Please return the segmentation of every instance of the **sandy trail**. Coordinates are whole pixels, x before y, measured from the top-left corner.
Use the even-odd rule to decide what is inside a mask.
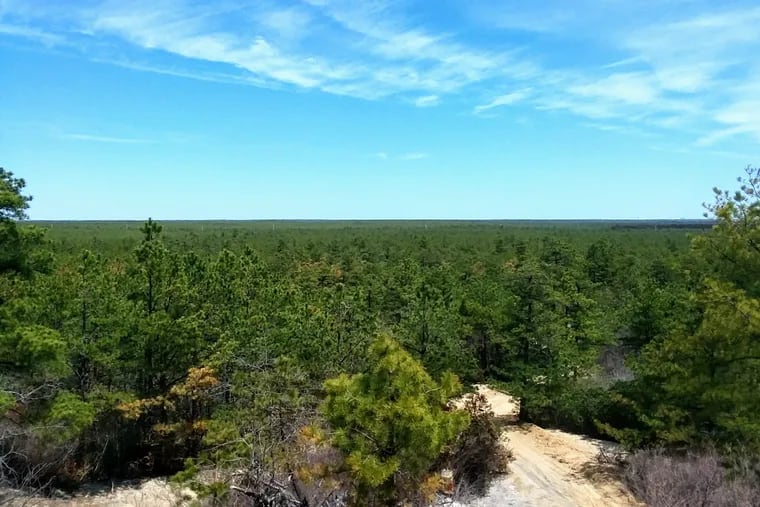
[[[612,447],[609,443],[555,430],[547,430],[531,424],[508,426],[504,434],[515,458],[510,465],[510,477],[518,493],[536,505],[599,507],[615,507],[634,506],[638,504],[617,477],[613,467],[600,465],[597,459],[598,451]]]
[[[493,389],[489,386],[484,384],[474,384],[473,386],[478,394],[485,396],[494,414],[500,421],[507,422],[513,422],[517,421],[519,416],[520,404],[518,399],[502,392]],[[454,401],[454,406],[459,409],[463,409],[467,400],[473,395],[471,394],[466,394]]]
[[[597,459],[600,450],[614,450],[615,444],[555,430],[547,430],[531,424],[506,424],[503,435],[506,444],[512,451],[514,458],[507,476],[496,480],[488,495],[469,504],[473,506],[498,506],[503,505],[569,507],[623,507],[639,505],[618,478],[614,467],[601,465]],[[507,423],[516,421],[519,413],[519,400],[483,385],[476,385],[476,389],[488,399],[496,416]]]

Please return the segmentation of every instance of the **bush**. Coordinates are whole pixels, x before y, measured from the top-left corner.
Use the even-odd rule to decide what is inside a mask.
[[[501,432],[497,424],[489,403],[484,395],[479,393],[474,393],[467,398],[464,409],[469,415],[471,422],[467,429],[460,435],[452,449],[449,459],[449,465],[453,473],[457,491],[468,491],[479,495],[485,493],[494,474],[506,472],[508,463],[513,457],[499,436]]]
[[[639,451],[629,458],[625,474],[625,481],[636,497],[651,507],[689,507],[694,506],[717,507],[751,507],[760,505],[760,486],[750,470],[743,468],[733,469],[726,468],[720,455],[713,450],[698,452],[691,452],[684,455],[670,455],[661,450]]]

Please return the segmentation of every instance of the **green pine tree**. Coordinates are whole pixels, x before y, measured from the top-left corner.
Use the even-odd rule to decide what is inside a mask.
[[[333,443],[346,454],[346,461],[362,498],[390,502],[399,496],[398,491],[416,487],[447,444],[453,441],[469,422],[465,413],[446,411],[447,400],[459,390],[458,378],[450,374],[444,376],[439,385],[425,371],[422,366],[394,340],[387,336],[379,336],[370,346],[368,371],[350,376],[343,374],[325,382],[326,399],[321,408],[334,431]]]

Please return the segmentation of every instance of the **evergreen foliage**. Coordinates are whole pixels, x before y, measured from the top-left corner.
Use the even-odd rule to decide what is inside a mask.
[[[604,424],[605,430],[633,446],[654,443],[685,445],[716,443],[725,446],[744,446],[757,451],[760,447],[760,303],[760,199],[757,194],[760,170],[748,167],[746,178],[740,179],[741,189],[735,193],[716,190],[716,202],[706,208],[718,221],[710,233],[694,238],[692,254],[695,289],[691,296],[692,311],[685,311],[643,347],[633,366],[637,376],[636,381],[619,387],[621,409],[628,409],[633,417],[622,428]]]
[[[444,374],[439,385],[426,373],[421,364],[400,347],[391,337],[381,335],[369,346],[369,371],[351,376],[344,374],[325,382],[326,399],[321,409],[334,431],[333,440],[336,446],[346,454],[346,463],[358,484],[359,494],[368,496],[376,489],[389,496],[394,490],[416,485],[448,444],[469,424],[467,413],[446,410],[447,400],[461,389],[458,380],[453,374]]]
[[[463,436],[467,418],[445,407],[459,382],[492,382],[523,398],[521,418],[588,432],[602,431],[632,446],[716,444],[726,447],[739,444],[758,450],[760,430],[760,211],[757,169],[749,169],[737,193],[719,191],[707,212],[715,221],[711,231],[680,222],[657,228],[626,224],[384,223],[155,223],[54,223],[47,229],[26,223],[25,181],[0,168],[0,457],[18,449],[10,469],[0,467],[0,481],[10,485],[30,484],[24,477],[35,470],[37,485],[71,485],[86,480],[175,473],[221,501],[233,484],[246,484],[247,493],[347,498],[351,490],[373,495],[379,503],[410,497],[409,491],[435,491],[437,458]],[[212,470],[219,476],[212,486],[196,479]],[[471,441],[494,435],[486,423]]]

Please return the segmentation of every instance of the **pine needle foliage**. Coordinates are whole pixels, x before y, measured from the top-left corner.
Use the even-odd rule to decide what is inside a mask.
[[[447,400],[460,390],[459,380],[452,374],[444,374],[440,383],[435,382],[418,362],[393,339],[385,334],[374,339],[369,351],[368,371],[350,376],[343,374],[325,382],[326,398],[321,409],[334,431],[333,444],[346,454],[346,463],[357,484],[360,494],[389,498],[392,491],[420,481],[442,451],[470,423],[466,413],[447,410]]]

